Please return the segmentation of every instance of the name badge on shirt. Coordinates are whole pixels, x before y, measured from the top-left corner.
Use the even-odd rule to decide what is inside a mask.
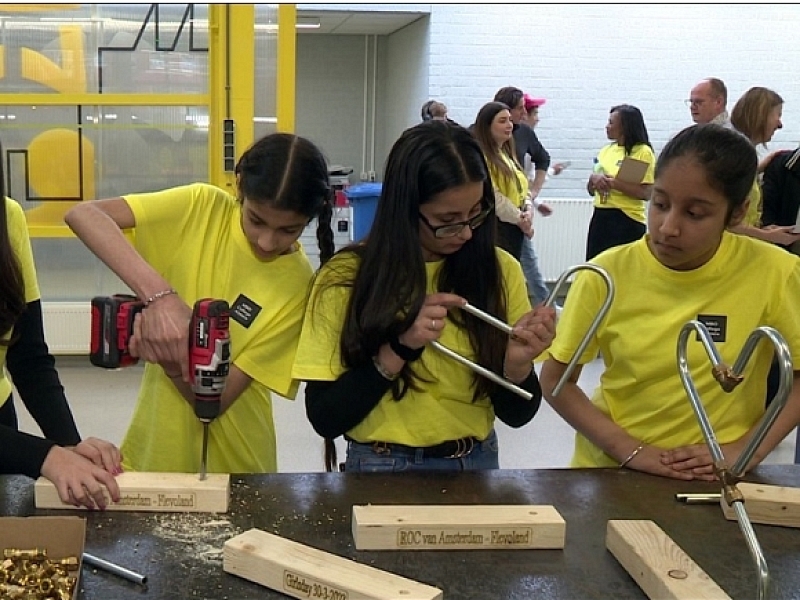
[[[232,306],[230,313],[230,317],[245,328],[249,327],[263,308],[244,295],[240,294]]]
[[[703,315],[701,314],[697,316],[697,320],[701,322],[705,326],[714,342],[719,343],[726,341],[727,316],[721,315]],[[696,335],[696,341],[700,340],[699,335]]]

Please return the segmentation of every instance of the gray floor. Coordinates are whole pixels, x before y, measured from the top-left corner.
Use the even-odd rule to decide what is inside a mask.
[[[119,444],[126,430],[134,405],[142,369],[138,366],[116,371],[109,371],[91,366],[85,357],[58,357],[58,368],[80,430],[84,437],[92,436],[104,438]],[[573,430],[544,401],[541,408],[532,422],[520,429],[511,429],[498,422],[497,429],[500,440],[501,456],[500,460],[502,468],[552,468],[567,467],[571,456],[573,441]],[[323,470],[322,442],[306,420],[302,388],[295,401],[289,401],[279,397],[275,399],[274,410],[278,440],[278,463],[280,472],[315,472]],[[795,436],[793,431],[764,462],[777,464],[794,462]],[[597,385],[602,366],[599,360],[585,366],[579,384],[589,392]],[[37,426],[20,407],[21,429],[38,434]]]

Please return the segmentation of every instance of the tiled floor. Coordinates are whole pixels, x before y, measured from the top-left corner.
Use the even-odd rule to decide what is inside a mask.
[[[84,437],[93,436],[104,438],[119,444],[124,434],[133,409],[142,370],[140,366],[117,371],[110,371],[90,366],[87,358],[73,357],[58,357],[58,368],[80,431]],[[555,468],[568,466],[572,451],[573,431],[544,401],[540,410],[532,422],[520,429],[511,429],[498,421],[497,429],[500,440],[500,460],[502,468]],[[279,398],[275,398],[274,411],[278,441],[278,469],[283,472],[314,472],[323,470],[322,440],[312,429],[305,416],[302,388],[294,402]],[[794,432],[782,442],[765,462],[777,464],[794,462],[795,436]],[[585,366],[581,375],[580,384],[585,390],[590,391],[597,385],[602,366],[599,360]],[[20,413],[21,429],[38,433],[36,426],[18,402]],[[340,456],[344,456],[344,447],[340,444]]]

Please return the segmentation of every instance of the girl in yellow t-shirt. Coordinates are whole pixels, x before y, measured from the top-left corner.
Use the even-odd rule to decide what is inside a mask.
[[[17,202],[5,196],[3,167],[0,163],[0,474],[20,474],[35,478],[43,475],[54,484],[62,501],[69,504],[91,508],[105,508],[104,487],[114,501],[119,500],[119,489],[113,477],[120,472],[121,455],[118,448],[109,442],[94,438],[81,439],[44,336],[41,303],[31,245],[24,212]],[[44,434],[40,437],[19,431],[14,400],[15,391]]]
[[[604,250],[640,239],[646,231],[644,209],[652,187],[655,158],[642,114],[638,108],[630,105],[619,105],[611,108],[605,134],[612,143],[602,148],[595,159],[594,169],[587,183],[587,192],[594,197],[594,208],[587,235],[586,259],[590,260]],[[648,167],[640,182],[626,181],[617,177],[622,161],[628,157],[647,163]]]
[[[497,219],[497,235],[498,245],[519,260],[521,255],[523,238],[533,236],[532,215],[526,208],[525,203],[529,196],[529,186],[527,177],[517,161],[513,137],[513,124],[508,106],[500,102],[489,102],[480,109],[473,127],[473,132],[484,154],[495,195],[495,212]]]
[[[221,414],[209,426],[208,472],[273,472],[277,470],[276,439],[272,415],[271,392],[293,399],[299,385],[290,375],[313,268],[297,239],[311,220],[318,216],[318,235],[323,259],[333,254],[333,238],[330,226],[332,209],[326,162],[320,150],[305,138],[288,134],[271,134],[258,141],[242,155],[236,167],[237,185],[236,196],[208,184],[194,184],[161,191],[83,203],[67,212],[66,221],[82,241],[148,304],[137,318],[130,350],[147,362],[135,411],[122,445],[126,467],[141,471],[197,472],[200,467],[202,426],[193,409],[194,398],[189,384],[187,341],[192,306],[196,300],[208,297],[226,300],[230,306],[231,368],[221,400]],[[134,244],[129,243],[121,230],[132,228]]]
[[[751,333],[760,325],[776,328],[788,342],[794,364],[800,364],[800,324],[795,300],[800,296],[800,259],[781,249],[726,230],[744,218],[745,202],[755,174],[757,161],[754,147],[739,133],[711,124],[688,127],[668,142],[659,157],[648,215],[649,232],[642,240],[607,251],[591,261],[606,269],[616,284],[615,301],[580,358],[583,365],[601,353],[606,367],[590,400],[577,384],[576,374],[555,399],[551,392],[606,297],[604,285],[595,278],[578,275],[567,297],[559,323],[559,332],[540,376],[546,399],[577,431],[572,467],[623,467],[679,479],[715,479],[712,460],[680,378],[675,350],[680,330],[691,319],[706,323],[723,360],[732,365]],[[729,465],[737,459],[765,410],[766,382],[773,352],[769,344],[759,344],[741,385],[728,395],[715,380],[702,344],[691,343],[686,361]],[[800,422],[800,372],[795,371],[791,396],[758,450],[750,467],[759,462]]]
[[[315,430],[329,441],[344,434],[348,442],[346,471],[461,470],[499,468],[497,439],[493,429],[495,417],[516,428],[526,424],[537,412],[542,394],[531,361],[549,346],[554,334],[554,309],[541,307],[531,310],[520,264],[504,251],[495,247],[494,228],[486,225],[494,210],[494,196],[487,166],[477,142],[467,130],[455,124],[433,120],[406,130],[394,145],[387,160],[383,187],[372,228],[365,242],[345,248],[323,266],[315,277],[292,376],[306,381],[307,414]],[[427,345],[435,340],[527,389],[534,397],[528,402]],[[513,337],[457,308],[467,302],[515,326]],[[332,469],[336,459],[329,451],[326,467]]]

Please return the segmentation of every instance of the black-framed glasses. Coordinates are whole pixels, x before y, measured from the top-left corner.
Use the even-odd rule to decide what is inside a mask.
[[[421,212],[418,213],[420,218],[433,233],[435,238],[440,238],[453,237],[461,233],[465,226],[469,226],[471,230],[475,230],[485,222],[492,209],[491,206],[484,209],[477,215],[466,221],[438,226],[433,226]]]

